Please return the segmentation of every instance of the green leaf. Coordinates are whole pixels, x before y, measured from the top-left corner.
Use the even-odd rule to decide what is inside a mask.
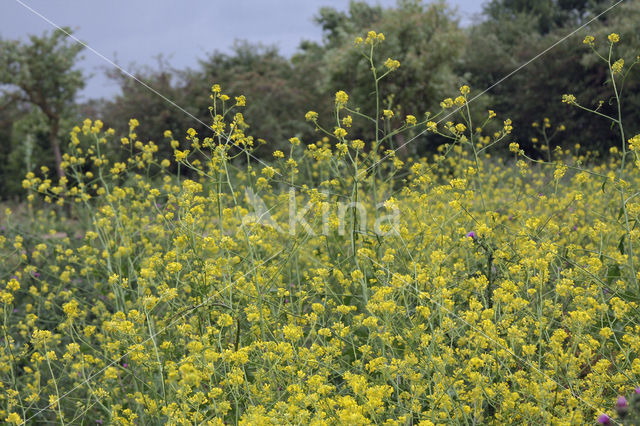
[[[618,246],[618,251],[619,249],[620,253],[624,255],[625,254],[625,250],[624,241],[625,243],[626,234],[623,234],[620,239]]]
[[[611,285],[612,283],[615,279],[619,279],[621,276],[621,272],[620,267],[617,263],[613,265],[609,265],[607,268],[607,274],[606,281],[608,285]]]

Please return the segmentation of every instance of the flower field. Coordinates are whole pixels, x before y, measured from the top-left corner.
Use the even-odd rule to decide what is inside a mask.
[[[25,208],[5,212],[0,233],[0,301],[2,309],[0,417],[15,424],[416,424],[576,424],[632,421],[640,404],[635,390],[640,384],[640,231],[636,225],[640,215],[640,136],[625,135],[622,117],[601,117],[573,95],[564,95],[563,102],[613,123],[609,158],[579,150],[552,150],[545,161],[529,157],[511,137],[512,121],[491,111],[473,111],[473,91],[464,85],[433,114],[402,115],[400,127],[390,125],[399,112],[381,105],[370,117],[349,102],[348,88],[335,94],[333,126],[327,128],[313,110],[300,115],[318,128],[317,141],[290,140],[290,152],[274,151],[268,161],[255,155],[261,142],[253,138],[241,112],[247,100],[214,84],[211,91],[211,134],[159,135],[157,142],[137,140],[136,129],[145,125],[132,118],[129,135],[117,135],[98,121],[87,120],[72,131],[64,158],[65,178],[53,180],[46,169],[26,176],[22,186],[31,193]],[[402,63],[375,55],[385,36],[372,32],[355,40],[365,59],[371,62],[373,94]],[[435,154],[419,158],[403,156],[397,135],[433,134],[448,140]],[[614,102],[625,70],[615,56],[617,34],[606,40],[585,39],[585,45],[606,45]],[[543,133],[560,128],[547,119],[535,123]],[[355,128],[371,128],[373,140],[359,140]],[[158,155],[159,145],[170,145],[174,153],[166,159]],[[508,155],[496,155],[499,147],[509,147]]]

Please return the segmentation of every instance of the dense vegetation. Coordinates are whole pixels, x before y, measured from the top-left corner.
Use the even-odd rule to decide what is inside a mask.
[[[607,72],[592,52],[585,52],[575,40],[587,34],[587,29],[554,47],[547,53],[502,82],[502,78],[615,3],[609,0],[538,1],[518,0],[494,0],[486,3],[482,19],[465,28],[459,25],[455,12],[443,2],[431,4],[405,0],[388,9],[353,0],[346,12],[322,7],[315,19],[324,32],[324,42],[301,42],[299,51],[291,58],[282,57],[275,48],[238,41],[231,54],[213,52],[195,69],[173,69],[161,60],[156,69],[143,68],[135,76],[180,106],[180,110],[118,70],[109,73],[122,89],[114,100],[93,100],[83,104],[73,104],[73,98],[82,84],[82,78],[72,67],[78,56],[78,47],[59,33],[32,38],[26,45],[2,40],[0,56],[0,82],[12,84],[0,99],[0,160],[5,166],[0,171],[0,198],[23,197],[19,177],[43,164],[56,170],[54,142],[66,140],[72,127],[87,116],[99,119],[119,132],[126,132],[129,118],[141,120],[140,137],[154,139],[166,129],[183,135],[189,127],[202,133],[210,122],[208,88],[215,81],[234,93],[243,93],[249,102],[244,116],[252,125],[251,134],[267,143],[254,155],[268,159],[273,151],[285,147],[290,136],[314,139],[314,128],[300,121],[300,112],[313,105],[323,120],[331,116],[331,104],[326,101],[335,91],[348,88],[352,99],[369,115],[374,107],[368,80],[369,66],[349,47],[354,36],[372,29],[384,32],[390,41],[381,50],[381,55],[397,59],[404,65],[391,77],[382,93],[381,102],[399,116],[410,111],[418,115],[437,110],[440,101],[462,84],[469,84],[478,93],[501,81],[486,94],[473,102],[492,107],[498,114],[507,115],[514,121],[514,136],[526,152],[538,158],[548,158],[548,154],[530,140],[541,137],[531,123],[553,116],[565,125],[566,132],[552,143],[566,149],[577,144],[604,155],[611,144],[609,125],[565,108],[557,102],[559,94],[570,90],[594,104],[603,99],[602,111],[611,112],[607,88],[601,85]],[[588,32],[602,37],[614,31],[625,34],[625,47],[621,54],[629,62],[640,45],[636,24],[640,16],[638,2],[624,2],[590,23]],[[622,94],[631,132],[638,131],[640,100],[637,78],[629,80]],[[444,141],[438,135],[424,135],[400,152],[400,156],[431,153]],[[55,115],[42,100],[56,101]],[[362,127],[359,137],[366,139],[373,137]],[[170,150],[160,143],[161,153],[170,155]],[[49,81],[49,86],[39,87],[37,81]],[[398,135],[397,146],[405,142]]]
[[[611,21],[597,23],[593,33],[565,48],[587,70],[604,70],[591,82],[565,87],[547,99],[550,114],[527,116],[538,99],[509,100],[521,90],[515,79],[488,98],[528,120],[519,135],[515,120],[475,98],[472,71],[457,85],[456,69],[474,60],[468,53],[469,34],[494,21],[506,24],[534,11],[549,20],[528,20],[541,39],[563,33],[559,25],[570,18],[583,23],[599,2],[530,2],[557,9],[527,9],[528,2],[490,2],[485,22],[470,30],[460,30],[442,4],[430,7],[406,0],[390,11],[354,2],[348,15],[324,8],[318,16],[328,35],[324,45],[303,44],[303,53],[288,62],[271,49],[238,44],[236,56],[213,55],[202,69],[230,82],[205,86],[193,70],[176,83],[171,73],[152,74],[150,84],[192,99],[188,112],[210,114],[198,128],[132,84],[112,103],[94,107],[102,115],[117,104],[128,108],[112,127],[100,119],[84,119],[70,126],[58,164],[37,163],[51,144],[52,119],[34,101],[10,104],[11,134],[19,130],[32,137],[28,171],[18,185],[25,200],[0,215],[0,304],[3,313],[0,341],[0,420],[16,424],[387,424],[404,425],[514,423],[538,424],[629,423],[640,420],[640,228],[640,136],[633,103],[640,49],[633,51],[634,33],[604,32]],[[278,89],[284,104],[318,100],[326,90],[333,92],[313,110],[251,104],[251,93],[266,95]],[[68,97],[60,97],[60,124],[76,115]],[[616,19],[623,28],[638,7],[630,2]],[[437,80],[417,78],[427,64]],[[60,44],[59,51],[71,58],[77,53]],[[70,60],[56,62],[66,76]],[[318,60],[329,64],[318,79]],[[264,141],[256,129],[277,137]],[[424,43],[418,52],[404,47]],[[78,83],[61,78],[55,85]],[[375,23],[388,33],[370,30]],[[445,54],[458,47],[460,56]],[[574,121],[586,126],[581,134]]]

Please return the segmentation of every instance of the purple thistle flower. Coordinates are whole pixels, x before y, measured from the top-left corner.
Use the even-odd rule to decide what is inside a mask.
[[[637,394],[640,394],[640,387],[636,387],[634,391],[636,395]]]
[[[467,233],[466,236],[470,238],[475,239],[476,237],[476,233],[473,231],[471,231]]]
[[[598,415],[597,421],[599,424],[608,425],[612,422],[611,421],[610,417],[606,414],[605,415],[604,413],[599,416]]]
[[[616,403],[616,407],[619,408],[623,408],[628,406],[628,402],[626,398],[623,396],[619,396]]]
[[[122,366],[123,368],[127,368],[128,366],[128,364],[127,363],[123,363]]]

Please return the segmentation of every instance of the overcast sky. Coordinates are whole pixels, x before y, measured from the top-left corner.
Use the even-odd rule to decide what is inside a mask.
[[[228,52],[235,39],[245,39],[249,41],[278,46],[281,53],[288,56],[294,53],[302,39],[320,41],[322,37],[321,29],[313,23],[313,17],[321,6],[330,6],[344,11],[348,6],[349,0],[152,0],[0,0],[0,37],[10,39],[24,39],[30,34],[40,35],[53,28],[52,24],[72,27],[75,35],[93,49],[127,69],[133,64],[154,66],[157,62],[155,58],[160,54],[169,59],[171,66],[177,68],[195,67],[199,59],[216,50]],[[117,85],[104,77],[103,69],[111,64],[85,48],[80,66],[88,74],[93,74],[79,100],[97,97],[109,97],[118,91]],[[470,22],[474,14],[479,13],[484,0],[449,0],[448,4],[458,7],[458,14],[463,24]],[[386,7],[396,5],[396,0],[368,0],[373,4],[377,3]]]

